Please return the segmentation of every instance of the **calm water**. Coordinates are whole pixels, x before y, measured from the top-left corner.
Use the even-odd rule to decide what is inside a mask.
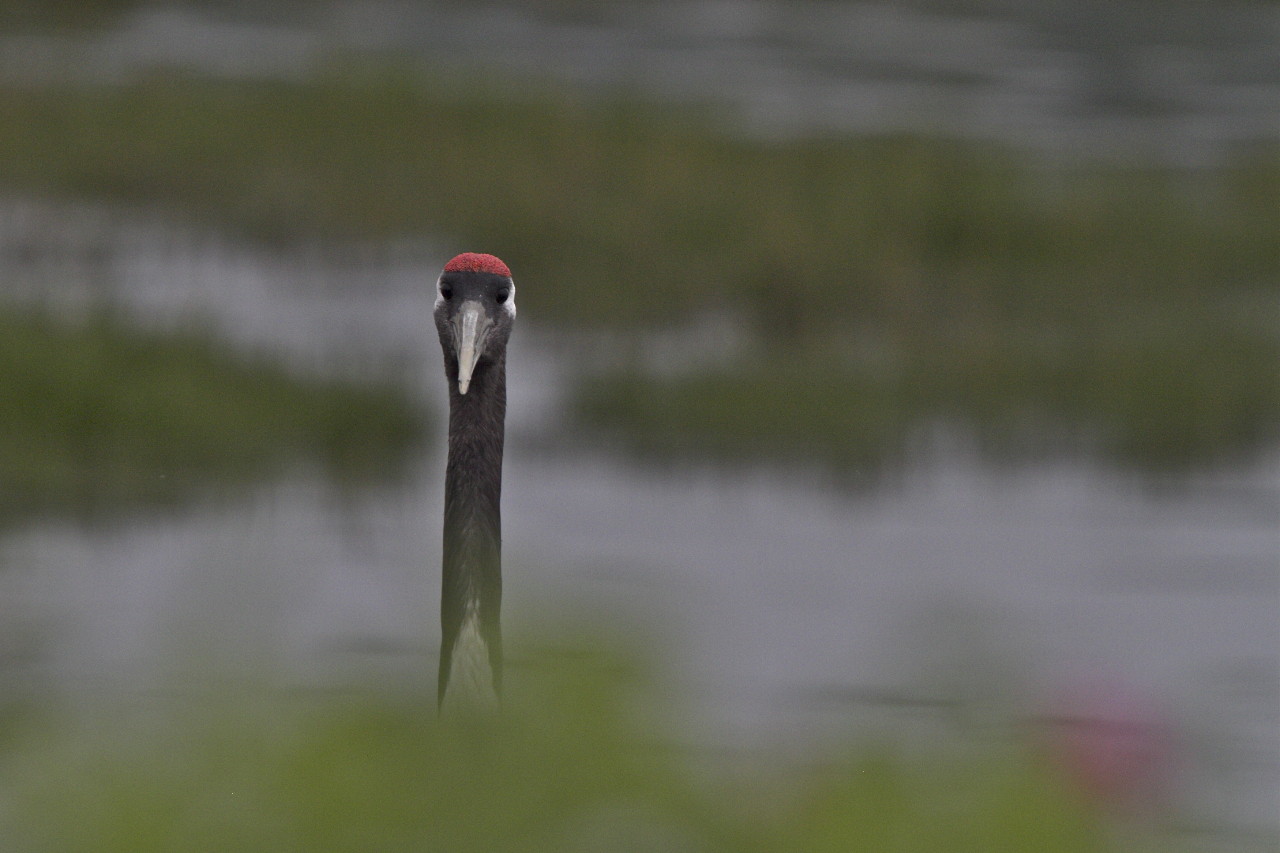
[[[1274,797],[1280,793],[1280,617],[1280,451],[1247,470],[1218,470],[1157,491],[1082,460],[991,471],[957,446],[879,490],[852,495],[831,491],[812,472],[647,471],[577,446],[556,412],[574,342],[554,341],[523,316],[511,356],[511,430],[504,508],[513,677],[520,677],[520,628],[553,613],[588,614],[652,640],[691,742],[736,748],[767,743],[803,751],[890,707],[942,722],[969,713],[1054,714],[1050,700],[1087,676],[1138,695],[1185,736],[1181,796],[1210,821],[1274,826]],[[427,442],[404,488],[345,497],[303,471],[244,500],[90,530],[52,521],[9,532],[0,540],[0,587],[7,646],[25,650],[25,666],[41,683],[75,697],[101,690],[145,691],[197,665],[234,679],[272,672],[304,687],[391,680],[428,686],[434,677],[443,458],[440,434]],[[304,369],[395,371],[434,406],[444,403],[438,347],[429,323],[431,283],[447,252],[416,244],[338,259],[318,251],[268,252],[116,210],[10,201],[0,205],[0,254],[7,258],[7,298],[48,303],[67,313],[108,297],[151,326],[199,316],[241,347],[271,349]]]

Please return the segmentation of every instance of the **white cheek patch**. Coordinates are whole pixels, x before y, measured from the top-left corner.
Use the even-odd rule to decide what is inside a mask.
[[[507,312],[511,319],[515,319],[517,313],[516,302],[516,289],[513,279],[510,285],[510,289],[508,299],[503,304],[503,309]]]
[[[442,275],[437,281],[437,290],[433,310],[438,310],[443,303],[445,301],[440,289],[440,283],[443,277]]]

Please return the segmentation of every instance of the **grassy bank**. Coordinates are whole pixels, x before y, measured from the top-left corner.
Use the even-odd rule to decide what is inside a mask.
[[[59,714],[9,725],[0,788],[9,807],[0,814],[0,843],[13,850],[156,851],[270,850],[275,851],[562,851],[595,850],[806,851],[964,850],[1081,852],[1106,850],[1102,816],[1083,806],[1053,766],[1010,741],[899,750],[887,743],[837,748],[816,767],[780,771],[763,755],[748,758],[753,768],[739,780],[723,765],[674,746],[636,714],[636,697],[653,695],[634,662],[582,645],[539,652],[536,677],[515,680],[501,718],[437,720],[430,697],[363,693],[303,697],[267,693],[169,699],[165,705],[78,718]]]
[[[0,518],[40,511],[97,514],[139,505],[172,503],[217,488],[255,482],[292,465],[314,463],[343,480],[387,476],[403,461],[423,429],[422,414],[395,389],[295,377],[270,361],[231,355],[201,333],[145,334],[105,315],[78,325],[64,325],[38,313],[0,309]]]
[[[882,433],[939,419],[996,426],[1052,421],[1056,431],[1143,466],[1204,462],[1257,447],[1276,438],[1277,292],[1280,288],[1280,147],[1238,152],[1219,169],[1207,172],[1094,165],[1046,166],[992,146],[919,138],[837,138],[765,142],[725,134],[696,114],[623,98],[598,100],[449,81],[427,86],[391,74],[345,69],[307,84],[163,80],[103,90],[0,90],[0,184],[14,190],[172,205],[263,239],[377,239],[424,233],[443,235],[458,247],[496,251],[518,271],[523,312],[544,324],[637,332],[726,313],[747,329],[748,351],[719,377],[655,377],[631,364],[587,384],[576,408],[588,424],[606,426],[628,444],[658,452],[682,446],[727,456],[829,447],[824,459],[853,461],[887,446]],[[760,437],[757,413],[771,400],[792,419]],[[694,417],[688,407],[715,407],[715,417]],[[641,414],[640,399],[671,401]],[[797,390],[776,398],[780,384]]]

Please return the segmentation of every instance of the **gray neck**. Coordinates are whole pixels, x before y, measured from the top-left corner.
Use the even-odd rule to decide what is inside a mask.
[[[445,362],[450,391],[450,412],[445,494],[443,549],[443,577],[441,602],[442,640],[437,695],[443,705],[455,659],[488,661],[487,674],[467,673],[467,681],[491,681],[479,687],[495,696],[500,691],[502,658],[500,628],[501,580],[501,529],[500,506],[506,396],[504,360],[478,365],[467,394],[457,392],[457,363]],[[461,642],[475,646],[464,649],[457,645]]]

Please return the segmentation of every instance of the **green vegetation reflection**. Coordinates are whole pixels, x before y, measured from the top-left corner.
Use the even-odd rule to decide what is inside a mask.
[[[394,475],[423,431],[423,414],[399,391],[389,386],[295,376],[267,358],[231,355],[210,337],[197,331],[164,333],[142,332],[104,312],[74,325],[31,311],[0,310],[0,491],[0,518],[35,512],[73,512],[94,515],[141,504],[169,504],[207,492],[212,485],[242,485],[294,464],[313,463],[343,482]]]
[[[1265,385],[1280,363],[1276,341],[1263,334],[1246,334],[1231,324],[1144,334],[1124,328],[1101,329],[1058,347],[1014,339],[921,340],[890,364],[862,364],[827,354],[752,361],[744,365],[659,378],[635,371],[613,371],[584,380],[571,402],[580,418],[597,426],[628,451],[647,458],[719,456],[728,459],[762,458],[795,462],[822,462],[843,476],[873,475],[885,467],[928,452],[931,427],[940,425],[976,440],[978,450],[993,462],[1066,454],[1085,446],[1118,464],[1154,472],[1235,459],[1245,450],[1274,440],[1280,417],[1280,394]]]

